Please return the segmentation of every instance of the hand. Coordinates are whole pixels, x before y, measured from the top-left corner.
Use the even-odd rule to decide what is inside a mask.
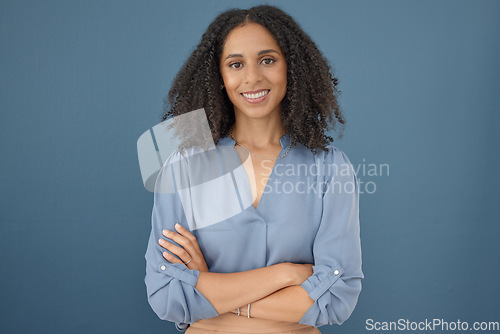
[[[185,228],[179,224],[175,224],[176,231],[163,230],[162,232],[163,236],[174,241],[182,247],[179,247],[163,239],[159,239],[158,242],[160,246],[171,252],[169,253],[164,251],[162,255],[168,261],[172,263],[184,263],[188,269],[198,270],[201,272],[207,272],[209,271],[205,260],[198,243],[196,237]],[[176,257],[170,254],[171,253],[178,257]]]

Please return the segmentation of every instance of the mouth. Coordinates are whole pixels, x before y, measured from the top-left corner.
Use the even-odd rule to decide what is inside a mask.
[[[263,90],[252,91],[241,93],[241,94],[245,99],[247,101],[251,103],[258,103],[262,101],[263,101],[270,91],[269,89],[261,89]]]

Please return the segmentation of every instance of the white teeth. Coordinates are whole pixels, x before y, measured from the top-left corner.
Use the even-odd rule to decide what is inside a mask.
[[[252,99],[256,99],[265,96],[270,91],[268,90],[264,90],[266,91],[262,91],[256,94],[250,94],[242,93],[242,95],[246,98]]]

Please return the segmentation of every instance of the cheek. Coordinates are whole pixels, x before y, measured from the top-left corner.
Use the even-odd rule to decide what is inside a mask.
[[[238,80],[233,76],[222,76],[225,88],[225,91],[229,98],[232,103],[235,103],[239,94],[237,91],[239,84]]]
[[[273,73],[272,79],[275,85],[282,87],[284,87],[284,89],[286,89],[287,83],[287,73],[286,68],[279,68],[281,69],[277,69],[277,71]]]
[[[282,81],[285,87],[287,86],[287,69],[285,66],[282,70],[281,75]]]
[[[230,90],[235,89],[238,87],[239,83],[238,77],[235,75],[231,75],[223,74],[222,77],[223,81],[227,91],[229,92]]]
[[[285,97],[287,90],[287,82],[286,69],[284,72],[279,74],[276,78],[275,85],[276,88],[278,88],[279,94],[278,92],[277,97],[281,102],[284,97]]]

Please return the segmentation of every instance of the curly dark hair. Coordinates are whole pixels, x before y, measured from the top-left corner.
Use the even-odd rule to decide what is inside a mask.
[[[276,40],[284,54],[287,64],[287,92],[281,103],[281,117],[284,130],[291,135],[293,145],[299,142],[316,154],[316,149],[327,150],[325,146],[334,140],[327,132],[332,129],[339,129],[337,136],[341,138],[345,122],[337,98],[340,92],[337,88],[338,80],[332,73],[329,63],[312,40],[290,16],[274,6],[262,5],[247,9],[231,9],[220,14],[209,26],[198,45],[179,71],[164,102],[163,120],[198,109],[204,108],[214,142],[227,135],[235,121],[233,106],[225,90],[221,89],[222,81],[219,64],[225,41],[229,33],[235,28],[250,22],[256,23],[266,28]]]

